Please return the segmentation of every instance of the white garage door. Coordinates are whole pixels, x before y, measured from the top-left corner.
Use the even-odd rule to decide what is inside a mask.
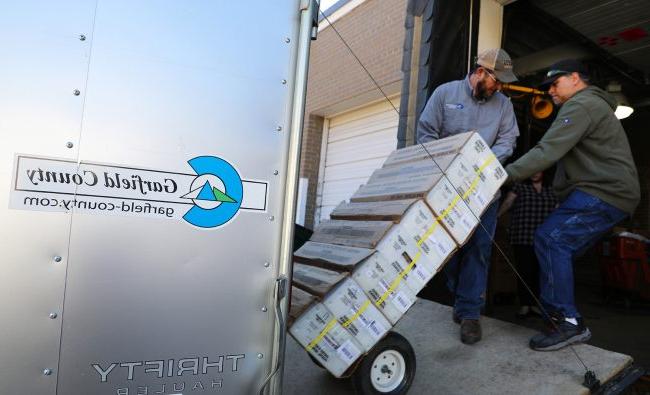
[[[321,170],[320,196],[317,216],[318,220],[328,219],[331,212],[341,201],[348,200],[359,187],[366,182],[374,170],[381,166],[389,154],[397,147],[398,112],[386,101],[378,103],[331,118],[326,132],[326,137],[324,166]],[[396,108],[399,104],[399,98],[391,99]]]

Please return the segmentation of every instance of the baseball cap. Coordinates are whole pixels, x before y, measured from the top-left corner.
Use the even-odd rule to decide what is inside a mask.
[[[584,65],[580,62],[574,59],[566,59],[557,62],[553,64],[549,68],[549,70],[546,74],[546,79],[539,85],[540,89],[547,90],[553,82],[562,76],[570,74],[576,72],[583,75],[587,75],[587,71]]]
[[[503,49],[498,48],[496,49],[489,49],[482,52],[477,56],[476,64],[484,67],[492,71],[500,82],[509,83],[517,81],[517,78],[513,72],[513,66],[511,58]]]

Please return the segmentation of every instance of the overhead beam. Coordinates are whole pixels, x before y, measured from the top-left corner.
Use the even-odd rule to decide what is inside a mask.
[[[532,74],[540,70],[546,69],[550,65],[560,60],[570,58],[584,60],[594,56],[587,48],[575,43],[569,43],[560,45],[536,52],[513,60],[514,68],[514,72],[519,76],[524,76]]]

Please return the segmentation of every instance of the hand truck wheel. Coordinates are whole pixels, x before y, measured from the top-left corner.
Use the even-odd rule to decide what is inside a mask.
[[[387,394],[394,395],[406,394],[414,379],[416,370],[416,360],[414,350],[408,341],[402,335],[391,331],[380,341],[364,357],[352,376],[352,380],[358,393],[365,395]]]

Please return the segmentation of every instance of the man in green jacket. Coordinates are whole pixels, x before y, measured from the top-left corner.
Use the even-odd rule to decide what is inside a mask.
[[[537,172],[558,164],[553,187],[561,203],[535,232],[534,246],[540,265],[540,299],[551,325],[548,330],[531,338],[530,347],[535,350],[544,351],[556,350],[573,343],[588,341],[591,335],[575,306],[574,297],[573,259],[610,230],[616,224],[633,213],[639,201],[640,191],[637,173],[624,129],[614,114],[617,103],[612,96],[597,87],[589,85],[586,70],[580,62],[573,60],[563,60],[552,65],[542,86],[548,89],[555,104],[561,106],[556,118],[542,139],[527,153],[506,167],[509,182],[522,181]]]

